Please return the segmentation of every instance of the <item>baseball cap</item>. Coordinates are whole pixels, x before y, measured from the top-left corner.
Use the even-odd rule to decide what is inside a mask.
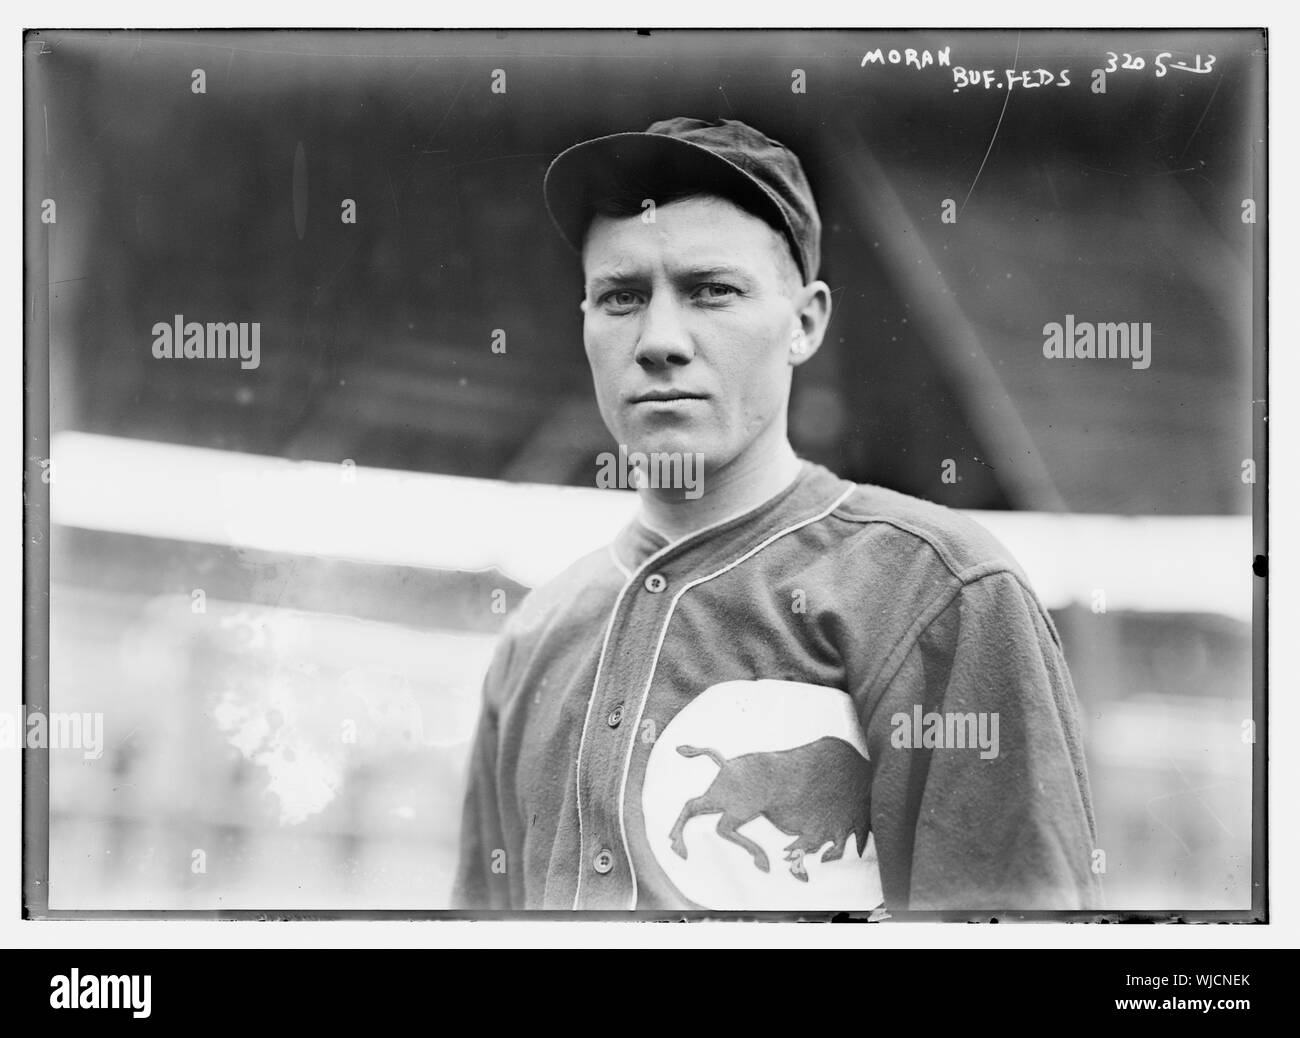
[[[628,194],[629,189],[651,198],[687,193],[718,194],[771,224],[785,236],[806,284],[816,278],[820,260],[821,222],[808,181],[797,156],[778,142],[740,121],[723,119],[713,122],[683,116],[655,122],[646,131],[618,133],[585,141],[568,148],[554,159],[545,176],[544,191],[548,211],[564,239],[578,252],[600,201]]]

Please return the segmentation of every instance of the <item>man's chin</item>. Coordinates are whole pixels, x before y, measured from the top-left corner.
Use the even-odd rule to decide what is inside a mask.
[[[709,456],[707,442],[703,438],[677,434],[640,436],[625,443],[629,453],[642,453],[648,455],[699,454],[706,460]]]
[[[622,445],[629,454],[694,456],[698,464],[712,470],[724,465],[727,459],[734,456],[734,448],[730,449],[720,431],[707,427],[701,427],[702,423],[679,423],[671,424],[630,422],[616,434],[615,442]]]

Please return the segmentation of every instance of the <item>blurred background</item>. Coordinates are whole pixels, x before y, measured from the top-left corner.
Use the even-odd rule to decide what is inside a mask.
[[[36,287],[28,364],[49,364],[50,710],[103,713],[103,756],[50,753],[48,894],[50,909],[429,909],[447,904],[478,685],[501,623],[526,592],[611,534],[635,509],[632,493],[595,490],[596,455],[612,447],[595,407],[581,343],[580,268],[545,216],[540,183],[549,159],[573,142],[678,115],[745,120],[797,151],[825,221],[822,274],[836,301],[827,343],[796,377],[789,427],[798,452],[839,472],[972,512],[1020,557],[1059,625],[1079,695],[1111,908],[1164,910],[1247,909],[1252,895],[1252,665],[1252,493],[1246,470],[1261,425],[1263,289],[1264,39],[1254,32],[257,32],[31,33],[25,49],[29,276]],[[1043,357],[1044,324],[1081,321],[1151,322],[1152,365]],[[155,359],[153,325],[184,321],[260,322],[260,362]],[[1047,86],[1006,88],[1011,69],[1051,72]],[[993,70],[989,85],[959,85],[952,69]],[[919,70],[888,58],[909,48],[937,59]],[[47,198],[58,206],[54,223],[29,219]],[[1243,221],[1244,199],[1259,200],[1259,225]]]

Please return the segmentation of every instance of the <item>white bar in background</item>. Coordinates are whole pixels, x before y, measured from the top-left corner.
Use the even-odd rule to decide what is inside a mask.
[[[525,585],[537,586],[589,551],[607,543],[636,510],[634,493],[354,467],[350,465],[300,461],[65,431],[52,438],[51,520],[58,525],[267,551],[384,564],[471,571],[496,568]],[[1172,516],[1162,517],[967,511],[1012,550],[1049,609],[1077,603],[1091,609],[1095,591],[1104,591],[1107,611],[1124,610],[1218,613],[1249,623],[1252,609],[1251,528],[1249,516]]]

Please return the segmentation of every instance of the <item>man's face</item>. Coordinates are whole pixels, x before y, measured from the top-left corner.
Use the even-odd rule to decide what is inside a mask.
[[[586,282],[584,340],[600,410],[611,435],[633,452],[702,452],[705,468],[715,471],[777,435],[784,440],[792,339],[800,327],[789,255],[783,239],[768,224],[724,199],[703,195],[660,206],[649,224],[639,216],[594,218],[583,251]]]

